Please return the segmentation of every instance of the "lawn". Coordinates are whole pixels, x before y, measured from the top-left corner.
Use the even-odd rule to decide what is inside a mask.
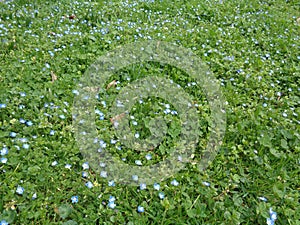
[[[60,224],[64,225],[97,224],[300,224],[300,5],[299,1],[267,0],[240,1],[226,0],[187,1],[183,0],[69,1],[0,1],[0,224]],[[105,70],[101,60],[107,60],[110,69]],[[108,154],[118,161],[108,169],[111,162]],[[155,170],[147,170],[156,165],[163,165]],[[153,55],[154,60],[138,60],[146,58]],[[85,104],[92,95],[92,104]],[[156,50],[165,56],[157,56]],[[148,148],[142,150],[144,142]],[[193,76],[193,71],[201,77]]]

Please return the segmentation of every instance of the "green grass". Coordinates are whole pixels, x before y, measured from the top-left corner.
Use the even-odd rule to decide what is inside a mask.
[[[296,22],[300,15],[300,5],[298,1],[273,0],[269,1],[194,1],[117,1],[100,2],[63,0],[59,3],[50,1],[36,1],[29,3],[22,1],[0,1],[0,148],[1,152],[0,173],[0,220],[13,224],[266,224],[270,208],[277,212],[276,224],[300,224],[300,141],[299,97],[300,89],[300,24]],[[191,50],[208,65],[216,78],[220,81],[223,94],[226,99],[227,128],[221,149],[212,164],[203,172],[199,172],[195,164],[191,163],[178,173],[161,183],[159,191],[149,184],[145,190],[117,183],[113,186],[91,168],[86,170],[88,178],[82,177],[84,159],[75,140],[72,119],[72,110],[77,84],[89,66],[101,55],[120,46],[139,40],[151,39],[175,43]],[[146,160],[147,153],[141,153],[125,148],[120,153],[110,141],[114,135],[109,116],[109,109],[119,90],[135,80],[151,74],[160,74],[174,80],[199,104],[198,110],[201,129],[199,133],[200,141],[195,154],[196,160],[208,141],[210,109],[200,87],[190,85],[194,80],[178,68],[156,63],[144,63],[130,66],[114,74],[110,81],[117,80],[121,82],[107,90],[105,96],[106,108],[100,101],[97,107],[104,115],[104,120],[96,119],[96,125],[111,152],[133,165],[137,159],[146,164],[158,162],[168,156],[170,147],[174,145],[180,125],[176,116],[167,115],[169,120],[167,136],[159,148],[152,151],[152,160]],[[135,104],[131,115],[135,117],[139,126],[131,126],[132,133],[139,132],[141,140],[150,134],[145,127],[157,111],[162,114],[167,102],[158,98],[144,99],[144,104]],[[116,206],[113,210],[108,205],[110,196],[114,196]],[[144,206],[145,213],[137,212],[137,206]],[[22,194],[16,193],[18,186],[25,188]],[[72,203],[71,196],[78,196],[78,203]],[[175,179],[180,183],[177,187],[170,183]],[[164,192],[165,199],[159,199],[159,192]],[[93,183],[92,189],[85,186],[88,181]],[[72,165],[70,169],[64,167],[68,164]],[[259,197],[266,197],[266,202]],[[20,119],[27,121],[26,125]]]

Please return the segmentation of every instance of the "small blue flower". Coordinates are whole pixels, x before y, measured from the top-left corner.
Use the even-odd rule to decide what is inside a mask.
[[[82,172],[82,177],[85,178],[89,177],[88,176],[88,173],[85,171]]]
[[[138,205],[137,210],[139,213],[143,213],[144,211],[144,207],[140,206],[139,207]]]
[[[26,121],[26,125],[28,126],[32,126],[33,125],[32,121]]]
[[[73,203],[78,203],[78,196],[72,196],[71,199],[72,203],[75,204]]]
[[[135,164],[139,166],[142,166],[142,164],[141,160],[135,160]]]
[[[82,164],[83,170],[88,170],[89,169],[89,165],[88,162],[86,162]]]
[[[107,171],[101,171],[100,174],[101,177],[106,178],[107,178]]]
[[[79,91],[77,90],[72,90],[72,93],[76,95],[79,95]]]
[[[24,192],[24,188],[20,186],[18,186],[16,190],[16,193],[20,195],[22,195]]]
[[[65,167],[67,169],[71,169],[72,165],[70,164],[66,164]]]
[[[6,223],[6,220],[1,220],[0,223],[0,225],[9,225],[7,221]]]
[[[274,225],[275,224],[274,221],[273,221],[269,218],[267,218],[267,225]]]
[[[10,137],[14,138],[15,136],[16,138],[17,133],[13,132],[10,132]]]
[[[37,194],[35,192],[32,196],[32,200],[35,200],[37,198]]]
[[[6,164],[6,162],[9,160],[7,158],[3,157],[0,159],[1,163]]]
[[[160,185],[157,183],[156,182],[153,186],[155,190],[160,190]]]
[[[93,185],[89,180],[86,184],[85,182],[85,186],[89,187],[87,188],[92,188],[93,186]]]
[[[110,196],[109,198],[109,202],[113,202],[117,199],[113,196]]]
[[[115,186],[115,182],[113,180],[108,182],[108,186],[113,187]]]
[[[50,134],[52,137],[55,133],[55,131],[53,130],[52,131],[51,129]]]
[[[0,109],[6,108],[6,104],[0,103]]]
[[[21,117],[19,121],[21,121],[19,122],[23,124],[26,123],[26,122],[27,121],[22,118]]]
[[[277,218],[277,213],[276,212],[271,209],[273,208],[270,208],[269,211],[270,218],[267,218],[267,225],[274,225]]]
[[[263,197],[258,197],[258,199],[260,199],[262,201],[267,202],[267,198]]]
[[[117,140],[111,139],[110,143],[112,144],[116,144],[117,142]]]
[[[159,192],[159,195],[158,195],[160,199],[164,199],[165,198],[165,194],[163,192]]]
[[[29,147],[29,144],[25,143],[25,145],[24,143],[22,147],[25,149],[29,149],[30,145]]]
[[[152,159],[152,155],[149,153],[145,156],[147,160],[151,160]]]
[[[133,175],[132,178],[134,181],[138,181],[138,176],[137,175]]]
[[[3,147],[1,151],[0,150],[0,155],[3,156],[8,154],[8,148],[7,147]]]
[[[269,211],[270,215],[270,219],[274,221],[277,219],[277,213],[276,212],[272,210],[272,209],[271,207]]]
[[[206,181],[202,182],[203,185],[209,187],[210,185],[210,183],[208,182],[204,182]]]
[[[177,180],[175,179],[171,181],[171,185],[176,186],[180,185],[179,184]]]
[[[164,110],[165,115],[166,114],[168,114],[172,111],[168,108]]]
[[[19,140],[23,143],[27,142],[29,140],[26,138],[20,138]]]
[[[109,202],[108,205],[109,208],[114,209],[116,206],[115,202]]]
[[[20,96],[23,97],[27,96],[26,95],[26,93],[24,92],[20,92]]]
[[[140,190],[145,190],[146,188],[146,184],[145,183],[141,183],[140,186]]]
[[[106,143],[102,140],[100,140],[99,143],[101,148],[106,148]]]

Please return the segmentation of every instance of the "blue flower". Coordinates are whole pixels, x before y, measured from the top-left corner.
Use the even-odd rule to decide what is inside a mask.
[[[72,196],[71,199],[72,203],[75,204],[73,203],[78,203],[78,196]]]
[[[112,144],[116,144],[117,142],[117,140],[111,139],[110,143]]]
[[[86,184],[85,182],[85,186],[89,187],[87,188],[92,188],[93,186],[93,185],[89,180]]]
[[[85,178],[89,177],[88,176],[88,173],[85,171],[82,172],[82,177]]]
[[[24,188],[19,185],[16,190],[16,193],[20,195],[22,195],[24,192]]]
[[[116,206],[115,202],[111,201],[113,202],[109,202],[108,205],[109,208],[114,209]]]
[[[106,143],[102,140],[100,140],[99,143],[101,148],[106,148]]]
[[[25,122],[27,121],[22,118],[21,117],[19,121],[21,122],[19,123],[24,123],[22,124],[27,123]]]
[[[152,159],[152,155],[149,153],[145,156],[147,160],[151,160]]]
[[[144,211],[144,207],[140,206],[139,207],[138,205],[137,210],[139,213],[143,213]]]
[[[263,197],[258,197],[258,199],[260,199],[262,201],[267,202],[267,198]]]
[[[17,133],[13,132],[10,132],[10,137],[14,138],[15,136],[16,138]]]
[[[27,143],[23,144],[22,148],[23,147],[25,149],[29,149],[30,145],[29,147],[29,144],[25,144]]]
[[[137,175],[133,175],[132,178],[135,182],[136,181],[138,180],[138,176]]]
[[[155,190],[159,190],[160,189],[160,185],[157,183],[156,182],[153,186]]]
[[[1,151],[0,150],[0,155],[3,156],[8,154],[8,148],[7,147],[3,147]]]
[[[8,222],[4,221],[6,220],[1,220],[0,223],[0,225],[9,225]]]
[[[113,202],[117,199],[113,196],[110,196],[109,198],[109,202]]]
[[[55,133],[54,129],[53,131],[52,129],[50,132],[50,135],[54,135]]]
[[[32,196],[32,200],[36,199],[37,198],[37,194],[35,192]]]
[[[107,178],[107,171],[101,171],[100,174],[101,177],[106,178]]]
[[[165,198],[165,194],[163,192],[159,192],[159,195],[158,195],[160,199],[164,199]]]
[[[140,186],[140,190],[145,190],[146,188],[146,184],[145,183],[141,183]]]
[[[0,109],[6,108],[6,104],[0,103]]]
[[[142,164],[141,160],[135,160],[135,164],[139,166],[142,166]]]
[[[176,186],[180,185],[179,184],[177,180],[175,179],[171,181],[171,185]]]
[[[108,186],[113,187],[115,186],[115,182],[113,180],[108,182]]]
[[[32,121],[26,121],[26,125],[28,126],[32,126],[33,125]]]
[[[86,162],[82,164],[83,170],[88,170],[89,169],[89,165],[88,162]]]
[[[79,91],[77,90],[72,90],[72,93],[76,95],[79,95]]]
[[[206,181],[202,182],[203,185],[209,187],[210,185],[210,183],[208,182],[204,182]]]
[[[65,167],[67,169],[71,169],[72,165],[70,164],[66,164]]]
[[[270,218],[267,218],[267,225],[274,225],[275,223],[276,218],[277,220],[277,213],[276,212],[271,209],[273,208],[270,208],[269,211]]]
[[[3,157],[0,159],[1,163],[5,164],[6,163],[8,159],[4,157]]]

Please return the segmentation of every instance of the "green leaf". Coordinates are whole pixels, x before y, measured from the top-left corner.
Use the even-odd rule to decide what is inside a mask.
[[[70,205],[66,204],[62,205],[58,208],[58,210],[59,216],[64,219],[68,217],[71,213],[72,211],[72,207],[71,209]]]
[[[12,224],[13,224],[14,220],[16,219],[17,215],[16,211],[12,210],[4,210],[0,216],[0,221],[3,220],[5,220],[7,223]]]
[[[271,155],[272,153],[275,157],[280,158],[281,156],[280,152],[279,152],[275,149],[274,148],[270,148]]]
[[[69,220],[65,222],[61,225],[77,225],[78,223],[77,222],[72,220]]]
[[[286,140],[285,139],[281,139],[281,147],[285,149],[288,149],[288,144]]]
[[[188,217],[192,218],[196,217],[197,213],[196,215],[195,209],[188,209],[187,212]]]

